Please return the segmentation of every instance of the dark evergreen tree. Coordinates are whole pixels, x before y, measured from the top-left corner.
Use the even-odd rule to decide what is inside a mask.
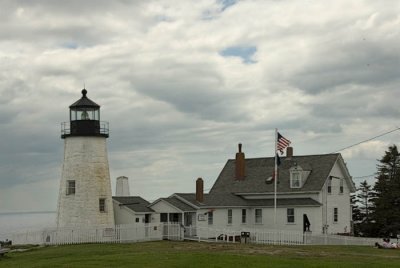
[[[357,197],[360,204],[359,209],[360,209],[360,213],[361,221],[366,222],[370,222],[370,215],[372,204],[373,206],[372,201],[373,195],[372,186],[368,184],[366,180],[365,181],[361,183],[359,189],[358,187],[358,192]]]
[[[373,204],[372,200],[374,196],[374,192],[372,190],[372,186],[368,184],[366,180],[361,183],[359,188],[357,190],[356,196],[356,200],[358,204],[358,211],[355,211],[356,214],[354,215],[357,221],[355,223],[358,234],[364,236],[369,236],[374,235],[374,226],[371,221],[371,212],[373,208]]]
[[[372,200],[374,204],[373,212],[371,215],[372,222],[374,223],[374,235],[382,237],[387,236],[394,236],[400,233],[400,155],[396,145],[394,145],[389,147],[377,166],[378,171],[374,188],[375,196]]]
[[[360,236],[360,223],[362,219],[358,205],[357,198],[356,194],[352,194],[350,197],[350,201],[352,210],[352,235],[356,236]]]

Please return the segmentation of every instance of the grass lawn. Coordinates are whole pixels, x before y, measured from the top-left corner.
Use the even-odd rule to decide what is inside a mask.
[[[274,246],[247,244],[227,244],[188,242],[177,242],[161,241],[159,242],[149,242],[130,244],[94,244],[59,246],[41,247],[32,248],[27,251],[10,253],[0,259],[0,267],[128,267],[260,267],[360,267],[364,268],[371,267],[400,267],[400,250],[392,250],[376,249],[372,247],[358,246]]]

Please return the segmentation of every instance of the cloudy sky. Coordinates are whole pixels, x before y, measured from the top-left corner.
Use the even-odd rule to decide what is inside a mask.
[[[247,158],[273,156],[275,127],[291,141],[296,155],[329,153],[399,127],[400,71],[400,2],[396,0],[374,1],[339,0],[331,1],[266,1],[203,0],[189,1],[125,1],[77,1],[32,1],[0,0],[0,212],[56,210],[63,155],[63,141],[60,137],[60,123],[68,120],[68,106],[81,97],[81,89],[86,86],[88,97],[101,105],[102,119],[110,122],[110,137],[107,142],[113,190],[116,177],[123,175],[130,178],[131,193],[152,200],[178,192],[194,192],[196,177],[204,177],[206,190],[211,187],[227,159],[233,158],[241,141]],[[368,176],[376,171],[376,161],[390,144],[400,144],[400,130],[391,133],[341,152],[353,177]]]

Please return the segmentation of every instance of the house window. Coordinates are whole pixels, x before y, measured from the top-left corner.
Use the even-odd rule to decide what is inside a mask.
[[[255,209],[255,223],[258,224],[262,224],[262,209]]]
[[[76,189],[75,187],[76,183],[75,185],[75,180],[68,180],[67,183],[66,195],[74,195],[75,193],[75,189]]]
[[[330,194],[332,191],[332,177],[329,177],[327,187],[327,192]]]
[[[297,171],[293,172],[291,172],[291,188],[301,188],[301,173]]]
[[[208,224],[211,225],[213,224],[213,212],[211,211],[209,212],[208,213]]]
[[[337,223],[338,221],[338,208],[334,208],[333,213],[333,222]]]
[[[344,193],[344,186],[343,188],[344,180],[342,179],[340,179],[340,188],[339,193],[342,194]]]
[[[247,220],[246,218],[247,210],[246,209],[242,209],[242,224],[245,224]]]
[[[288,208],[287,211],[287,223],[295,223],[295,219],[294,208]]]
[[[232,209],[228,209],[228,224],[232,224]]]
[[[106,199],[104,198],[100,198],[99,201],[99,211],[102,212],[106,212],[106,201],[105,203]]]
[[[138,218],[135,219],[136,223],[139,223],[140,219]]]
[[[161,213],[160,216],[160,222],[168,222],[168,214],[166,213]]]
[[[179,218],[180,213],[170,213],[169,218],[170,218],[170,222],[172,222],[179,223],[180,221],[180,216]]]

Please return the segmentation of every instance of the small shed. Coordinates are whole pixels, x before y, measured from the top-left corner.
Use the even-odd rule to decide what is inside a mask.
[[[113,204],[115,224],[117,225],[126,224],[136,224],[141,225],[151,223],[159,223],[158,217],[153,209],[149,208],[150,203],[146,200],[139,196],[112,196]]]

